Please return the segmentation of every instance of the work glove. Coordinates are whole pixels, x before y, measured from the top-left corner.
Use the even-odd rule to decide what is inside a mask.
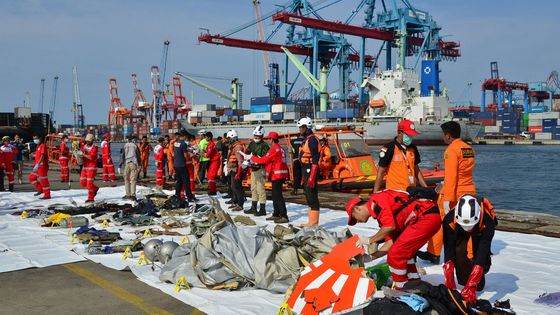
[[[443,201],[443,206],[445,214],[449,213],[450,209],[451,211],[450,206],[450,201]]]
[[[316,187],[316,183],[317,175],[319,168],[317,164],[312,164],[312,165],[309,177],[308,176],[307,186],[310,188],[314,188]]]
[[[117,170],[117,171],[120,176],[121,172],[121,170],[120,166]]]
[[[34,165],[33,170],[35,173],[38,169],[39,167],[39,164],[35,164],[37,165]]]
[[[357,240],[356,246],[359,247],[363,248],[365,251],[366,255],[370,255],[376,252],[377,252],[378,247],[378,243],[370,243],[370,239],[371,238],[367,237],[360,236],[358,242]]]
[[[445,286],[450,289],[456,289],[456,285],[454,275],[455,266],[452,260],[448,260],[443,266],[444,275],[445,281]]]
[[[436,193],[440,193],[440,192],[443,188],[444,183],[442,180],[440,183],[439,181],[436,185],[435,189],[434,189]]]
[[[476,288],[482,278],[484,273],[482,265],[474,265],[471,271],[471,273],[466,284],[461,292],[462,297],[467,303],[472,304],[476,303]]]
[[[159,166],[159,162],[156,161],[155,164],[156,168],[157,167]]]

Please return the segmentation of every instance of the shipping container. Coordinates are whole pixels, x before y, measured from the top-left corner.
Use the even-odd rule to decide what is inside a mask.
[[[544,127],[553,126],[551,127],[557,126],[558,119],[543,119],[542,122],[542,126]]]
[[[542,126],[542,119],[529,119],[528,121],[528,125],[529,127],[534,126]]]
[[[474,122],[477,122],[483,125],[484,126],[495,126],[496,124],[496,119],[492,118],[486,118],[488,119],[482,118],[476,118],[478,119],[473,119]]]
[[[206,111],[203,111],[202,113],[202,117],[215,117],[217,116],[217,112],[214,110],[210,110]]]
[[[543,132],[549,132],[553,133],[559,128],[556,126],[543,126]]]
[[[200,112],[207,111],[215,111],[216,109],[216,105],[214,104],[194,104],[196,105],[192,105],[192,111]]]
[[[534,138],[536,140],[552,140],[552,133],[548,132],[542,132],[540,133],[535,133]]]
[[[486,126],[484,130],[485,130],[485,133],[499,133],[500,131],[500,127],[496,126]]]
[[[473,112],[471,117],[474,119],[487,119],[494,118],[496,117],[496,113],[492,112],[475,112],[474,114]]]
[[[251,113],[269,113],[271,110],[271,105],[251,105]]]
[[[317,119],[327,119],[327,112],[325,111],[319,111],[315,114],[317,114]]]
[[[553,135],[553,140],[560,140],[560,131],[556,131]]]
[[[326,114],[327,119],[330,119],[353,118],[358,115],[358,111],[356,109],[352,109],[348,108],[350,109],[335,109],[327,111]]]
[[[529,108],[529,113],[543,113],[545,110],[546,109],[542,106],[538,107],[535,107]]]
[[[284,115],[283,114],[285,113],[279,112],[275,112],[277,113],[272,113],[271,115],[271,119],[274,121],[282,121],[284,119]]]
[[[271,102],[270,96],[263,96],[261,97],[253,97],[250,99],[250,103],[251,105],[255,105],[270,104]]]
[[[531,133],[539,133],[543,132],[543,127],[541,126],[529,126],[528,128],[528,132]]]
[[[202,116],[202,112],[198,111],[193,111],[195,110],[188,112],[188,117],[191,118],[191,117],[196,118],[201,118]]]
[[[271,112],[274,113],[287,112],[291,112],[295,111],[295,105],[291,104],[273,104],[271,108]]]
[[[266,113],[252,113],[254,122],[255,121],[270,121],[271,119],[271,113],[269,112]]]
[[[284,120],[294,120],[299,119],[299,117],[298,113],[294,112],[285,112],[284,115]]]

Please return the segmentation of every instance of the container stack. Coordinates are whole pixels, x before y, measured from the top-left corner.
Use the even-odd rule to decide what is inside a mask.
[[[504,111],[499,110],[497,113],[498,117],[497,121],[501,121],[500,131],[503,133],[510,134],[518,134],[520,131],[520,120],[518,115],[516,112],[512,112]]]
[[[249,112],[246,110],[237,109],[225,108],[224,110],[223,108],[223,113],[224,114],[219,117],[219,122],[221,123],[236,122],[243,121],[243,116]]]
[[[161,122],[161,127],[163,134],[167,134],[172,135],[180,130],[180,125],[179,121],[173,120],[167,120]]]
[[[496,123],[497,121],[496,116],[496,112],[474,112],[476,113],[472,113],[472,121],[480,123],[484,126],[497,126]],[[498,116],[499,118],[499,114],[498,112]]]
[[[560,127],[558,126],[558,122],[560,118],[560,112],[550,112],[534,113],[532,112],[528,114],[528,132],[534,134],[535,140],[560,140]]]

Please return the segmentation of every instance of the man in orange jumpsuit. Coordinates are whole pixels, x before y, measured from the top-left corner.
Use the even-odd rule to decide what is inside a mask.
[[[34,196],[43,195],[40,199],[51,199],[50,188],[50,184],[48,178],[48,169],[49,169],[47,152],[45,144],[41,140],[40,136],[33,136],[33,142],[37,145],[36,149],[34,153],[35,157],[33,169],[28,178],[31,184],[36,188],[37,192]]]
[[[206,149],[206,153],[205,157],[208,158],[208,167],[207,174],[209,191],[208,195],[212,196],[217,194],[217,190],[216,183],[218,173],[221,163],[221,156],[217,148],[216,149],[216,144],[213,140],[213,134],[209,130],[206,134],[206,138],[208,142]]]
[[[143,175],[143,179],[147,177],[147,171],[150,153],[153,149],[151,145],[149,144],[147,136],[142,136],[142,141],[139,147],[141,155],[141,159]]]
[[[94,138],[92,134],[88,134],[85,139],[85,143],[82,145],[83,165],[82,172],[80,178],[80,185],[88,190],[88,198],[85,203],[93,203],[96,195],[99,189],[94,182],[97,171],[97,167],[98,147],[93,144],[93,140]]]
[[[473,178],[473,172],[475,164],[475,153],[471,146],[461,140],[461,129],[459,123],[452,120],[441,125],[444,141],[448,146],[444,153],[444,182],[443,187],[440,193],[438,204],[442,218],[452,209],[454,209],[457,202],[463,195],[476,195],[476,190]],[[429,241],[427,252],[418,251],[418,258],[429,261],[435,264],[439,264],[441,250],[443,245],[443,231],[441,228],[436,235]]]
[[[328,139],[323,137],[320,141],[320,159],[319,166],[321,173],[322,178],[328,179],[330,176],[332,165],[332,156],[330,148],[328,143]]]
[[[161,191],[165,183],[165,172],[166,154],[164,146],[164,138],[160,137],[158,140],[158,144],[154,147],[154,157],[156,169],[156,182],[157,190]]]
[[[19,151],[15,146],[11,144],[11,140],[9,136],[2,137],[3,144],[0,148],[4,157],[4,165],[5,173],[8,177],[9,185],[9,191],[12,192],[14,191],[14,165],[13,163],[15,156]],[[3,182],[3,177],[2,180]]]
[[[106,182],[109,180],[114,181],[116,180],[114,165],[111,157],[110,138],[110,134],[104,134],[104,139],[101,143],[101,147],[102,161],[103,166],[102,171],[103,181]]]
[[[174,145],[177,140],[178,140],[180,133],[176,132],[173,139],[170,139],[166,147],[167,149],[167,153],[168,173],[168,179],[171,180],[173,179],[175,173],[173,164],[174,158]]]
[[[412,142],[414,136],[419,134],[416,130],[414,123],[412,121],[404,119],[397,125],[398,134],[393,141],[383,146],[380,151],[379,156],[378,171],[374,188],[374,192],[378,191],[382,188],[382,184],[384,177],[386,181],[385,188],[395,190],[406,191],[408,186],[415,186],[418,184],[423,187],[428,187],[418,166],[420,162],[420,155],[416,147]]]
[[[62,135],[62,137],[60,145],[60,149],[59,162],[61,170],[60,174],[61,182],[68,182],[69,180],[69,165],[70,151],[68,145],[68,136],[66,135]]]

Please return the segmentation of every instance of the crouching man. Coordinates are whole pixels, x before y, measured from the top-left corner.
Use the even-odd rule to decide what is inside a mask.
[[[441,219],[437,205],[431,200],[412,197],[406,192],[390,190],[385,190],[371,195],[368,201],[358,197],[350,200],[345,207],[349,217],[348,225],[354,225],[358,222],[363,223],[367,222],[370,217],[377,220],[380,228],[378,232],[371,237],[360,237],[359,244],[371,253],[372,244],[384,242],[382,246],[370,256],[374,259],[380,258],[386,254],[389,267],[396,289],[400,290],[409,280],[419,280],[419,276],[414,259],[416,252],[441,228]]]
[[[445,262],[443,266],[446,287],[453,289],[457,288],[454,277],[455,270],[458,283],[464,286],[461,293],[465,301],[472,304],[476,302],[476,291],[481,291],[485,285],[485,279],[484,274],[488,272],[491,264],[491,243],[495,233],[495,223],[493,207],[485,198],[482,202],[482,207],[476,198],[471,195],[464,195],[459,200],[454,210],[452,210],[444,217],[443,224],[444,248]],[[468,243],[471,238],[473,257],[468,257]]]

